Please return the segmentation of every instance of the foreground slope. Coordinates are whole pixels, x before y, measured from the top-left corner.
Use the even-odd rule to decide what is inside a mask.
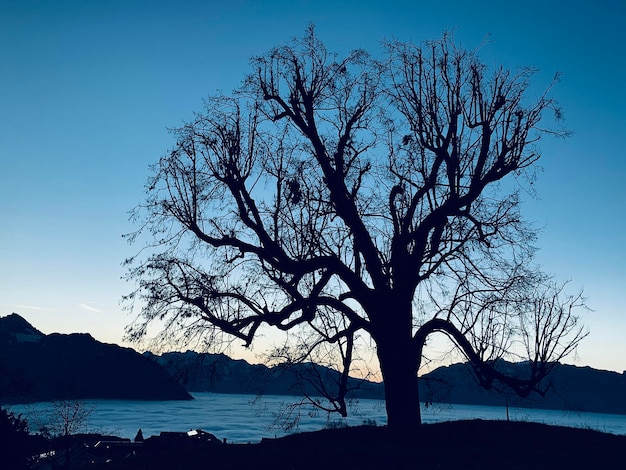
[[[534,423],[475,420],[450,422],[424,425],[419,430],[411,432],[395,432],[385,427],[362,427],[337,429],[291,435],[280,439],[265,440],[258,444],[221,444],[188,441],[162,442],[158,445],[138,449],[132,458],[124,458],[91,468],[124,469],[232,469],[299,469],[303,470],[362,469],[505,469],[509,470],[554,469],[625,468],[626,436],[617,436],[589,430],[557,427]]]

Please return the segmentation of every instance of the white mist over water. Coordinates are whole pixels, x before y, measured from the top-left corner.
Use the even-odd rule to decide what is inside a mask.
[[[193,393],[195,399],[190,401],[155,401],[91,400],[85,401],[85,405],[94,409],[88,419],[86,431],[117,435],[132,439],[140,427],[144,436],[158,435],[161,431],[187,431],[200,428],[232,443],[258,442],[263,438],[280,437],[290,433],[320,430],[327,426],[371,424],[386,425],[386,415],[384,401],[361,399],[351,405],[349,418],[343,420],[337,415],[329,415],[310,406],[300,407],[298,416],[292,415],[289,422],[298,417],[298,425],[289,431],[280,426],[281,419],[289,409],[288,405],[299,402],[302,397],[284,396],[262,396],[231,394]],[[580,413],[567,411],[509,408],[510,420],[538,422],[555,425],[588,428],[610,433],[626,435],[626,415],[616,415],[596,413]],[[421,409],[424,423],[468,419],[507,420],[505,407],[435,404]],[[51,406],[49,401],[27,405],[16,405],[9,407],[13,412],[20,413],[31,422],[44,423]],[[31,424],[31,432],[37,432],[36,427]]]

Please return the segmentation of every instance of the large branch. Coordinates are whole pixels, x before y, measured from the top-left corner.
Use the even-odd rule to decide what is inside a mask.
[[[554,366],[553,362],[535,362],[531,364],[531,375],[527,380],[509,376],[497,370],[495,366],[482,360],[464,334],[459,331],[452,323],[446,320],[437,318],[430,320],[420,327],[414,337],[415,352],[418,358],[421,359],[424,345],[428,336],[435,332],[442,332],[452,339],[461,350],[468,360],[476,374],[481,385],[487,388],[491,387],[494,381],[498,381],[512,389],[517,394],[523,397],[534,391],[541,392],[538,387],[541,382]]]
[[[318,131],[316,119],[317,105],[315,98],[319,96],[320,90],[313,89],[314,83],[307,84],[303,78],[302,70],[304,66],[294,57],[292,62],[294,83],[289,99],[282,98],[277,90],[259,74],[259,79],[264,99],[277,105],[281,111],[275,118],[288,118],[311,144],[314,155],[321,168],[330,197],[337,214],[352,232],[355,242],[355,250],[362,255],[375,288],[385,288],[387,284],[380,254],[360,214],[353,194],[346,186],[344,167],[344,161],[347,144],[351,138],[353,128],[368,108],[368,102],[359,106],[347,120],[347,125],[340,137],[337,149],[331,156]]]

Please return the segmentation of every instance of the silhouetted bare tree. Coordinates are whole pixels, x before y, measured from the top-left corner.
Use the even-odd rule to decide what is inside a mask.
[[[375,347],[385,385],[389,426],[412,426],[420,422],[417,374],[428,337],[441,331],[456,343],[485,385],[503,382],[522,394],[530,393],[555,362],[572,351],[584,335],[574,309],[584,305],[580,296],[567,296],[532,264],[534,231],[520,216],[520,188],[530,187],[540,154],[536,144],[545,133],[566,134],[557,125],[539,126],[545,111],[559,112],[548,92],[532,100],[529,81],[533,70],[487,69],[474,52],[458,48],[450,36],[420,46],[396,42],[387,43],[385,60],[376,60],[360,50],[342,57],[329,53],[311,28],[304,37],[252,60],[253,71],[233,97],[217,96],[207,99],[204,111],[175,132],[177,145],[156,164],[147,189],[147,201],[135,214],[141,229],[130,238],[146,233],[151,241],[138,257],[129,261],[129,277],[137,281],[137,288],[126,300],[141,299],[141,313],[128,330],[129,338],[140,339],[152,321],[161,321],[166,332],[181,331],[187,337],[225,333],[251,344],[261,325],[300,332],[298,344],[292,346],[299,358],[332,348],[345,379],[351,368],[360,338],[368,338]],[[530,360],[528,377],[510,378],[497,368],[497,359],[513,354]],[[337,411],[345,414],[346,379],[329,396]]]
[[[42,412],[31,411],[29,420],[37,429],[43,435],[49,437],[67,437],[77,433],[86,432],[90,425],[89,421],[96,407],[78,399],[64,399],[52,402],[49,409]]]

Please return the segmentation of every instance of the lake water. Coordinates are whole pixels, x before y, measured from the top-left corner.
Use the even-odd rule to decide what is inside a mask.
[[[338,415],[329,415],[310,406],[295,408],[288,406],[298,402],[301,397],[281,396],[262,396],[227,394],[193,393],[195,400],[187,401],[137,401],[115,400],[91,400],[83,402],[92,412],[83,431],[108,433],[132,439],[140,427],[144,436],[158,435],[161,431],[188,431],[192,429],[201,429],[234,443],[258,442],[265,437],[279,437],[292,432],[312,431],[335,425],[359,425],[365,422],[383,425],[387,422],[383,401],[362,399],[352,404],[349,417],[342,421]],[[539,422],[550,424],[594,429],[609,433],[626,435],[626,415],[616,415],[596,413],[579,413],[565,411],[509,408],[510,420]],[[465,419],[506,420],[505,407],[435,404],[422,409],[423,422],[427,423]],[[15,405],[10,407],[12,411],[23,414],[31,423],[31,431],[38,431],[32,422],[44,423],[51,409],[51,403],[42,402],[29,405]],[[286,430],[284,424],[298,424],[290,430]]]

